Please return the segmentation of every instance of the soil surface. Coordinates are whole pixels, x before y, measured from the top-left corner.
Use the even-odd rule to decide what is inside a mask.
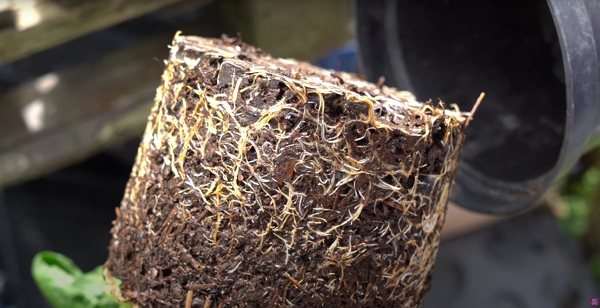
[[[306,63],[272,58],[258,49],[231,38],[211,39],[176,36],[161,86],[121,207],[117,211],[107,267],[112,275],[121,279],[123,296],[143,307],[185,307],[188,291],[193,293],[192,307],[419,307],[430,284],[431,273],[439,241],[439,236],[464,134],[464,114],[415,102],[411,94],[367,83],[357,76],[315,68]]]

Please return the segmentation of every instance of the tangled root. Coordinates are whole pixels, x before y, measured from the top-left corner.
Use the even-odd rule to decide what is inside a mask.
[[[410,93],[371,84],[353,75],[320,69],[303,62],[274,58],[236,39],[212,39],[176,36],[134,168],[114,224],[107,266],[113,275],[122,279],[122,295],[143,307],[184,307],[189,290],[194,291],[192,307],[419,307],[430,284],[431,272],[438,247],[446,206],[454,178],[468,114],[427,103],[417,103]]]

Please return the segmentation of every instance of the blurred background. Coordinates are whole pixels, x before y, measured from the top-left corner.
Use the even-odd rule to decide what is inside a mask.
[[[379,76],[360,55],[367,48],[378,50],[378,45],[364,47],[354,35],[362,30],[351,0],[0,0],[0,308],[49,307],[37,289],[30,275],[31,260],[38,251],[53,250],[69,256],[86,272],[106,261],[111,224],[123,193],[163,69],[173,35],[180,29],[186,35],[217,37],[241,33],[243,39],[276,56],[305,60],[326,68]],[[427,297],[425,307],[590,307],[591,299],[600,295],[600,150],[590,150],[546,192],[534,209],[518,215],[505,216],[478,214],[451,204],[435,269],[432,289]],[[495,90],[464,85],[474,98],[461,104],[472,105],[479,92]],[[436,78],[422,71],[423,78],[431,78],[437,83],[452,78],[442,74]],[[386,85],[404,87],[402,80],[387,79]],[[542,45],[550,51],[557,46],[551,41]],[[503,51],[510,55],[512,45],[505,45]],[[421,52],[422,45],[415,45],[414,53]]]

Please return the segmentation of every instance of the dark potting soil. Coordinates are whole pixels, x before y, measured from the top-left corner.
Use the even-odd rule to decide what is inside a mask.
[[[272,58],[258,49],[231,38],[216,39],[176,36],[163,78],[125,195],[114,224],[107,266],[112,276],[122,279],[122,297],[144,307],[185,307],[188,293],[192,294],[191,307],[419,307],[430,285],[431,273],[439,241],[439,236],[464,134],[465,114],[415,102],[411,94],[365,82],[359,76],[319,69],[306,63]]]

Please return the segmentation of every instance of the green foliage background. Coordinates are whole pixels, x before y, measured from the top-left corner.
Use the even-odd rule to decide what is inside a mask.
[[[558,211],[559,225],[563,232],[574,239],[582,241],[587,234],[593,232],[600,232],[598,226],[594,226],[590,223],[594,208],[600,206],[597,202],[600,198],[600,167],[596,164],[580,175],[574,175],[568,178],[560,190],[560,199],[558,203],[563,208]],[[590,263],[590,268],[595,279],[596,283],[597,294],[600,294],[600,251],[593,251],[593,247],[587,247],[591,254]]]

